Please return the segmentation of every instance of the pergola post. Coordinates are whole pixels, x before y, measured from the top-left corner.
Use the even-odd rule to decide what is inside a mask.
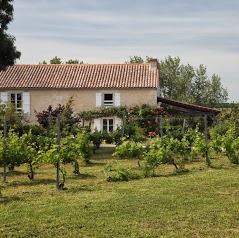
[[[210,160],[208,154],[208,117],[205,113],[204,117],[204,121],[205,135],[206,150],[205,152],[206,162],[209,167],[210,165]]]
[[[184,136],[186,125],[186,119],[184,117],[183,122],[182,133]]]

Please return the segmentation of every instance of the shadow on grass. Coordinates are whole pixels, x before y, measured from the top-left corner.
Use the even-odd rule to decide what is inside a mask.
[[[100,149],[96,149],[94,153],[92,154],[92,158],[95,159],[103,159],[108,158],[113,156],[111,155],[115,152],[115,148],[98,148]]]
[[[94,190],[90,187],[86,186],[82,186],[80,187],[76,187],[68,189],[68,187],[66,191],[66,192],[73,193],[89,191],[89,192]]]
[[[0,203],[4,205],[5,205],[12,202],[19,201],[21,200],[20,197],[15,196],[11,196],[7,197],[4,196],[0,197]]]
[[[27,172],[17,171],[13,171],[11,172],[7,172],[7,177],[11,177],[25,175],[27,176],[29,174]]]
[[[88,163],[82,166],[83,167],[95,167],[100,166],[104,166],[108,163],[102,162],[91,162],[89,163]]]
[[[32,180],[28,180],[20,182],[19,181],[13,182],[12,181],[10,185],[13,186],[28,186],[43,185],[47,185],[56,183],[56,180],[54,179],[39,179],[35,180],[36,179]]]
[[[160,177],[164,178],[171,177],[175,177],[189,175],[187,174],[191,173],[191,170],[180,171],[180,170],[177,171],[176,169],[175,171],[165,174],[160,174],[156,172],[155,174],[152,174],[148,177],[157,177],[161,178]]]
[[[111,154],[115,151],[115,147],[99,147],[101,148],[97,148],[95,151],[95,154]]]
[[[226,167],[222,165],[209,165],[211,166],[207,168],[218,170],[227,169],[229,169],[229,167]]]
[[[97,178],[96,176],[89,174],[86,173],[84,174],[79,173],[81,174],[70,175],[72,176],[67,176],[67,179],[71,179],[75,180],[80,179],[86,179]]]
[[[222,164],[212,165],[208,168],[214,169],[221,170],[230,170],[232,168],[239,168],[239,164],[236,164],[230,163],[226,166]]]

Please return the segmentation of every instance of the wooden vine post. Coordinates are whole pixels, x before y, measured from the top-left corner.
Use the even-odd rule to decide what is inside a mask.
[[[7,126],[6,117],[4,114],[4,145],[3,162],[4,160],[3,165],[3,181],[5,184],[7,175],[6,170],[6,146],[7,130]]]
[[[125,122],[125,117],[126,115],[124,111],[123,113],[122,120],[122,124],[121,137],[121,143],[122,141],[124,136]]]
[[[160,115],[160,134],[161,140],[163,137],[163,117],[164,116]]]
[[[60,151],[60,146],[61,136],[60,132],[61,134],[60,125],[60,116],[58,113],[57,118],[57,134],[58,150],[58,154]],[[59,173],[59,165],[60,167],[59,161],[57,161],[56,166],[56,188],[59,189],[60,182]]]

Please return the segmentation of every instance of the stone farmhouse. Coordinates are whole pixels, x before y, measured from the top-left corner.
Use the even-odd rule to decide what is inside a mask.
[[[5,71],[0,72],[0,98],[2,103],[9,102],[15,105],[16,111],[22,111],[28,114],[31,123],[36,123],[36,115],[35,111],[39,112],[45,110],[51,105],[55,108],[60,104],[65,105],[70,98],[73,97],[74,103],[74,110],[76,113],[81,111],[94,110],[102,107],[121,106],[132,106],[144,104],[157,105],[157,99],[159,95],[159,87],[158,80],[159,76],[158,67],[158,60],[152,59],[150,63],[142,64],[61,64],[57,65],[51,64],[23,65],[16,65],[8,67]],[[99,130],[105,130],[109,131],[114,130],[121,121],[117,118],[107,118],[95,119],[93,127]]]

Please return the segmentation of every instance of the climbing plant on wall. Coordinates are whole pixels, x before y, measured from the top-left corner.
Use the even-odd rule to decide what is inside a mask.
[[[119,107],[103,108],[96,110],[79,112],[78,115],[81,119],[82,121],[85,120],[90,122],[94,119],[104,117],[118,117],[125,121],[128,125],[132,127],[137,126],[141,127],[139,128],[144,128],[146,135],[157,135],[159,130],[159,117],[160,115],[171,116],[166,112],[163,107],[158,106],[154,106],[143,104],[144,105],[129,107]]]

